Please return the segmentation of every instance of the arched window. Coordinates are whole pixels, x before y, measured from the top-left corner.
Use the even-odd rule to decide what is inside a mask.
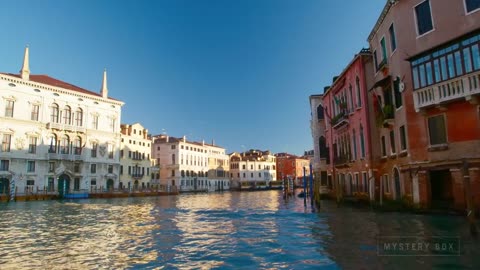
[[[181,176],[184,177],[185,177],[185,171],[183,170],[181,170]]]
[[[69,154],[69,141],[70,143],[69,137],[65,135],[61,140],[60,143],[60,153],[63,154]]]
[[[357,101],[357,107],[361,107],[362,105],[361,97],[360,80],[358,76],[356,76],[356,85]]]
[[[186,176],[189,177],[190,175],[190,171],[187,170],[186,172]]]
[[[77,108],[75,116],[75,120],[76,126],[82,126],[83,124],[83,110],[81,108]]]
[[[71,108],[68,106],[66,106],[63,111],[63,114],[64,124],[70,125],[71,123]]]
[[[323,120],[324,118],[324,110],[322,105],[320,105],[322,104],[318,105],[317,110],[317,119],[319,120]]]
[[[81,151],[82,147],[81,145],[82,141],[81,143],[81,139],[80,137],[76,137],[74,143],[74,154],[77,155],[81,155]]]
[[[53,103],[51,106],[51,122],[56,123],[60,122],[59,121],[59,106],[57,104]]]
[[[360,125],[360,140],[361,156],[363,158],[365,158],[365,149],[364,132],[363,127],[364,126]]]
[[[57,151],[57,136],[54,134],[52,134],[49,138],[50,143],[48,151],[50,153],[56,153]]]

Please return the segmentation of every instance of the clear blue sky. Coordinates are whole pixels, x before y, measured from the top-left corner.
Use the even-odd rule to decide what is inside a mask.
[[[173,137],[186,135],[188,139],[214,141],[231,152],[254,148],[298,154],[313,148],[310,127],[309,95],[323,93],[323,87],[330,84],[333,76],[339,74],[360,49],[368,46],[366,40],[384,5],[386,0],[359,1],[355,0],[165,0],[124,1],[70,0],[14,1],[0,0],[0,15],[1,37],[0,48],[0,72],[16,72],[20,70],[25,44],[30,46],[30,66],[32,74],[46,74],[93,91],[100,90],[103,69],[107,67],[109,95],[126,102],[122,112],[122,123],[140,122],[153,134],[165,132]]]

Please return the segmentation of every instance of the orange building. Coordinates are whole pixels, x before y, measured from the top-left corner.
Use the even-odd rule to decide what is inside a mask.
[[[305,175],[310,178],[310,159],[307,157],[298,157],[298,156],[286,153],[278,153],[276,155],[277,171],[277,175],[280,179],[284,179],[289,177],[295,180],[295,185],[299,186],[303,186],[303,181],[304,169],[305,167]]]

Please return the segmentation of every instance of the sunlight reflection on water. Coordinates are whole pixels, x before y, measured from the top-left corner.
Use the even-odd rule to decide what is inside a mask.
[[[0,205],[0,269],[209,269],[213,268],[246,269],[315,269],[322,267],[329,269],[356,269],[385,268],[394,269],[396,265],[434,267],[436,260],[424,259],[403,259],[399,265],[395,258],[378,258],[375,249],[360,247],[374,247],[376,235],[395,233],[435,234],[458,230],[458,234],[465,233],[463,219],[447,219],[398,214],[379,214],[364,210],[336,207],[332,202],[324,202],[321,213],[312,213],[310,208],[304,209],[303,200],[297,199],[285,203],[278,191],[202,194],[151,198],[128,198],[104,200],[21,202]],[[457,266],[472,266],[478,261],[462,258],[439,260]],[[478,243],[474,242],[466,245],[465,253],[478,259]],[[445,224],[445,220],[454,220],[448,225],[435,225]]]

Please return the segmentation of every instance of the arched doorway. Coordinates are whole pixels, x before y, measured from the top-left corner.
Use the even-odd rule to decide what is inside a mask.
[[[114,187],[114,180],[112,179],[108,179],[107,182],[107,190],[109,191],[113,191]]]
[[[139,183],[138,180],[135,180],[134,183],[134,190],[138,190]]]
[[[401,189],[400,182],[400,176],[399,172],[397,168],[394,168],[394,175],[395,193],[395,199],[398,200],[399,200],[401,195],[400,194],[400,187]]]
[[[0,178],[0,194],[7,195],[9,194],[10,186],[9,179],[5,178]]]
[[[58,177],[58,191],[60,196],[62,197],[69,192],[70,188],[70,178],[67,174],[63,174]]]

